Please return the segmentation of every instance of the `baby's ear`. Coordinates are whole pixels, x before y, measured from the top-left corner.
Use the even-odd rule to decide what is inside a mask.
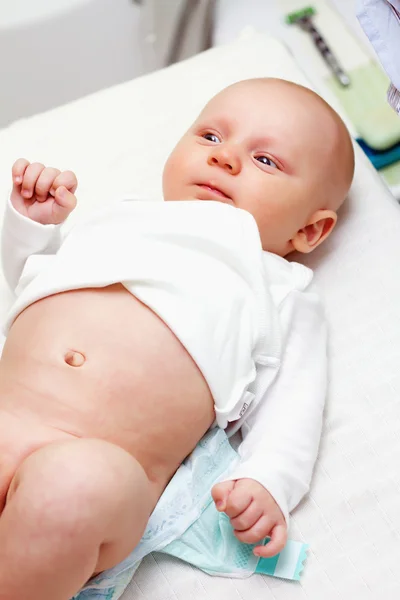
[[[299,230],[291,241],[294,250],[303,253],[309,253],[322,243],[330,234],[335,226],[337,221],[337,215],[335,211],[325,209],[316,211],[309,220],[306,226]]]

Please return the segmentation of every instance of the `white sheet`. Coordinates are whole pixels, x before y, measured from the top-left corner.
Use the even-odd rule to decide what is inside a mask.
[[[311,549],[301,583],[297,585],[256,575],[246,581],[213,578],[169,558],[153,555],[144,561],[123,600],[232,600],[322,600],[397,600],[400,596],[400,467],[400,279],[397,273],[400,253],[400,210],[362,153],[357,151],[357,170],[349,201],[342,212],[339,226],[329,242],[307,259],[307,264],[316,268],[316,277],[324,295],[330,327],[330,388],[321,451],[310,495],[293,514],[290,537],[309,541]],[[221,47],[168,69],[91,96],[67,106],[16,124],[0,133],[0,196],[4,201],[9,183],[9,170],[14,159],[20,156],[76,171],[80,180],[80,207],[76,216],[127,191],[148,196],[160,193],[160,175],[164,159],[180,135],[210,95],[234,80],[255,76],[272,75],[305,82],[286,49],[272,39],[256,36],[229,47]],[[2,280],[0,290],[1,310],[3,315],[9,297]]]

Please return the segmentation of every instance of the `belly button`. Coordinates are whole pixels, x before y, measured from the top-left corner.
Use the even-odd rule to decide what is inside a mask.
[[[64,359],[67,364],[73,367],[78,367],[83,365],[86,359],[84,355],[81,353],[73,350],[69,350],[64,356]]]

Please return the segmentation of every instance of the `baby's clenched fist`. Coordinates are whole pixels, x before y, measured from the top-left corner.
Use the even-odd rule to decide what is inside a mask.
[[[239,541],[249,544],[254,544],[261,541],[267,536],[271,538],[266,546],[256,546],[253,551],[257,556],[266,557],[274,556],[282,550],[287,540],[287,525],[283,514],[273,497],[261,484],[254,480],[245,478],[234,481],[228,481],[215,485],[212,489],[212,496],[217,508],[221,512],[225,512],[230,519],[235,535]]]
[[[30,163],[25,159],[21,158],[16,161],[12,168],[13,187],[11,195],[11,203],[18,212],[24,216],[42,224],[60,224],[66,219],[78,203],[74,194],[78,185],[76,175],[71,171],[61,171],[57,169],[46,167],[40,163]]]

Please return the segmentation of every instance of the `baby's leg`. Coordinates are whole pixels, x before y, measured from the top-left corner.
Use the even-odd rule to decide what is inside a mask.
[[[73,439],[75,440],[50,443],[28,456],[17,470],[10,487],[6,506],[0,517],[0,600],[70,600],[94,573],[110,568],[126,557],[138,543],[157,500],[153,488],[140,464],[129,454],[119,447],[104,441],[93,439]]]

